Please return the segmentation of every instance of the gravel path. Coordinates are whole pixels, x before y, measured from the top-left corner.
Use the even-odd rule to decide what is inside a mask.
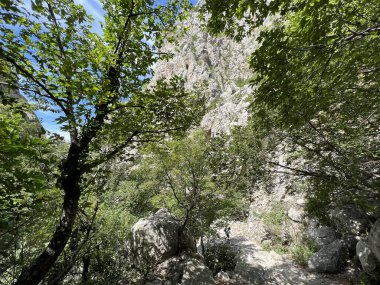
[[[273,251],[264,251],[254,238],[250,229],[247,223],[237,222],[231,224],[230,244],[238,250],[239,254],[234,277],[228,282],[223,284],[236,284],[241,285],[245,284],[260,285],[348,285],[341,275],[335,275],[321,274],[310,272],[304,268],[296,265],[292,260]]]

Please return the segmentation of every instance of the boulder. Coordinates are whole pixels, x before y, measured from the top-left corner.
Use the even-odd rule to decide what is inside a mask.
[[[361,264],[364,271],[369,274],[372,275],[376,272],[380,272],[380,264],[376,257],[369,246],[368,241],[367,239],[362,239],[364,240],[359,241],[356,246],[356,253],[359,259]]]
[[[296,222],[302,222],[304,218],[305,214],[303,209],[301,208],[295,208],[293,207],[288,210],[288,217],[292,220]]]
[[[364,233],[368,230],[370,224],[367,216],[365,212],[357,206],[352,204],[348,204],[341,208],[336,208],[330,211],[330,217],[339,232],[343,234],[350,234],[358,236]]]
[[[182,279],[180,283],[182,285],[215,285],[216,283],[209,268],[205,266],[202,262],[194,258],[190,258],[185,261],[183,271]]]
[[[155,267],[152,273],[151,271],[151,276],[152,276],[156,279],[163,281],[161,282],[167,281],[176,284],[180,281],[182,273],[183,267],[181,263],[180,258],[177,256],[169,259],[155,266]]]
[[[179,231],[181,226],[181,222],[172,216],[167,209],[161,209],[153,215],[147,218],[141,219],[131,228],[131,236],[127,243],[128,254],[136,264],[158,264],[178,254],[180,250],[184,252],[194,252],[196,251],[194,239],[184,231],[179,237]]]
[[[306,202],[305,198],[299,198],[298,200],[297,198],[296,204],[300,206],[305,206]]]
[[[378,219],[374,224],[372,227],[368,236],[368,242],[369,246],[376,257],[377,257],[378,261],[380,261],[380,219]]]
[[[218,283],[225,284],[229,282],[230,282],[231,279],[228,273],[223,271],[221,271],[216,275],[216,279]]]
[[[325,226],[317,227],[313,227],[311,224],[308,229],[308,236],[311,241],[316,245],[318,249],[320,249],[325,246],[331,244],[337,237],[335,230],[333,228]]]
[[[358,240],[356,236],[350,234],[346,234],[342,236],[342,240],[344,241],[344,245],[347,249],[350,254],[351,255],[355,255],[356,251],[356,246],[358,242]]]
[[[344,245],[343,241],[339,240],[335,240],[335,241],[328,245],[323,247],[310,258],[308,262],[308,267],[312,270],[321,273],[335,273],[339,271],[343,260],[344,252]]]

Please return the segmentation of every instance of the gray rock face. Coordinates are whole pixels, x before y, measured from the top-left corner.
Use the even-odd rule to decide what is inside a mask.
[[[212,273],[203,263],[196,255],[188,254],[182,254],[179,256],[173,257],[157,265],[154,270],[150,275],[150,279],[155,278],[144,284],[151,284],[170,285],[177,284],[194,285],[198,284],[205,285],[214,285],[215,281],[213,278]]]
[[[346,233],[358,236],[366,232],[369,226],[369,221],[364,211],[359,208],[355,205],[347,205],[341,208],[337,208],[330,211],[330,215],[331,219],[335,225],[339,232],[343,234]]]
[[[174,76],[179,76],[185,79],[185,88],[192,89],[197,86],[201,86],[199,91],[205,95],[207,99],[208,111],[202,120],[201,127],[208,130],[215,134],[223,132],[229,132],[230,128],[235,125],[241,125],[246,123],[248,116],[247,108],[249,104],[245,101],[245,97],[252,92],[249,82],[253,74],[249,66],[247,58],[258,46],[255,35],[249,38],[245,38],[239,43],[227,37],[213,37],[202,29],[202,20],[198,19],[198,11],[193,11],[187,20],[178,24],[179,30],[189,28],[184,35],[178,36],[178,42],[174,44],[168,43],[161,48],[161,52],[171,53],[174,56],[168,61],[163,60],[158,62],[155,68],[155,75],[152,80],[152,84],[162,78],[170,78]]]
[[[344,243],[345,246],[348,250],[350,254],[355,255],[356,251],[356,247],[358,240],[356,236],[348,234],[344,235],[343,235],[341,239],[345,242]]]
[[[194,258],[190,259],[187,259],[184,265],[182,279],[180,284],[185,285],[211,285],[216,284],[215,281],[212,276],[212,272],[200,261]]]
[[[337,238],[335,230],[329,227],[325,226],[318,227],[314,227],[310,224],[308,231],[308,236],[311,241],[320,249],[325,246],[330,244]]]
[[[293,207],[289,209],[287,214],[290,219],[296,222],[302,222],[304,218],[305,214],[303,209],[301,208],[297,208]]]
[[[369,234],[368,238],[368,242],[371,249],[376,257],[377,257],[378,261],[380,261],[380,219],[378,219],[372,227]]]
[[[335,241],[328,245],[323,247],[309,259],[308,263],[308,267],[312,270],[321,273],[335,273],[339,271],[342,263],[344,252],[344,246],[343,241],[339,240],[335,240]]]
[[[178,232],[182,224],[170,214],[167,209],[161,209],[153,215],[147,218],[139,220],[131,229],[131,238],[127,243],[127,247],[136,263],[158,264],[172,257],[178,253],[178,249],[180,248],[185,251],[195,252],[195,243],[191,236],[190,236],[185,233],[182,234],[180,240]]]
[[[231,279],[228,273],[223,271],[219,272],[216,276],[216,278],[218,282],[223,284],[228,283]]]
[[[159,280],[163,283],[167,282],[171,282],[170,284],[174,283],[177,284],[180,280],[183,268],[181,267],[183,267],[180,261],[180,258],[176,256],[169,259],[155,266],[154,271],[150,274],[156,278],[157,278],[155,282]]]
[[[363,270],[367,273],[371,275],[373,275],[376,271],[380,272],[380,263],[377,259],[370,247],[369,248],[368,240],[362,240],[357,243],[356,248],[356,253],[361,263]]]

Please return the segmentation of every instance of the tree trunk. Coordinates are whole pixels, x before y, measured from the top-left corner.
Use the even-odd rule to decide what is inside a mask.
[[[89,281],[89,270],[91,258],[87,255],[83,257],[83,262],[82,279],[82,283],[85,284]]]
[[[60,184],[64,192],[64,199],[60,221],[48,245],[45,249],[28,268],[24,269],[14,285],[36,285],[40,283],[54,264],[64,249],[71,235],[72,230],[77,213],[80,195],[80,183],[81,173],[79,167],[79,152],[77,147],[73,144],[70,147],[68,158],[66,159],[62,173]]]
[[[203,238],[203,234],[201,234],[200,241],[201,244],[202,256],[206,255],[205,254],[205,247]]]

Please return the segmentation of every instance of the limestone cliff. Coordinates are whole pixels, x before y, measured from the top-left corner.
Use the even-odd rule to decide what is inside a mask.
[[[174,55],[169,61],[159,61],[155,69],[155,75],[153,82],[161,78],[169,78],[176,75],[182,77],[185,81],[185,86],[190,89],[195,86],[204,84],[205,88],[203,89],[208,100],[208,111],[202,120],[201,127],[209,130],[213,133],[228,132],[231,126],[244,124],[247,120],[248,114],[246,110],[248,103],[244,100],[252,90],[248,83],[253,75],[246,58],[256,49],[258,44],[254,37],[245,38],[239,43],[231,39],[224,37],[214,37],[204,31],[203,26],[204,22],[199,17],[198,13],[195,9],[186,21],[179,23],[179,30],[187,28],[188,29],[184,35],[179,37],[178,42],[174,44],[166,44],[160,51]]]

